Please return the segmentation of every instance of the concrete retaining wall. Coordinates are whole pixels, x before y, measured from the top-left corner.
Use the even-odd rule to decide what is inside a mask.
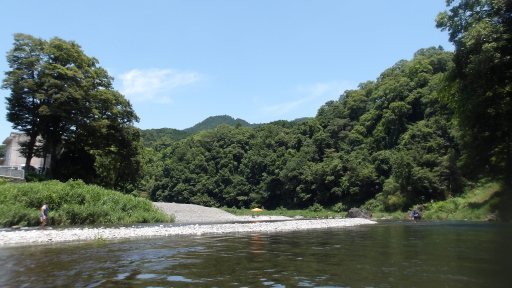
[[[12,167],[6,166],[2,167],[0,167],[0,176],[3,176],[11,178],[19,178],[24,179],[25,177],[25,171],[22,169],[17,169]]]

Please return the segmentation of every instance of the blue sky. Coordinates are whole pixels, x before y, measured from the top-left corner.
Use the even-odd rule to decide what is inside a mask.
[[[454,51],[446,33],[436,29],[434,20],[437,14],[446,9],[444,0],[333,0],[304,1],[300,0],[242,0],[188,1],[158,0],[146,1],[122,0],[55,1],[26,0],[22,1],[0,1],[0,72],[9,70],[5,56],[12,47],[14,33],[25,33],[48,40],[54,36],[78,42],[88,56],[97,58],[115,79],[114,87],[129,99],[141,121],[135,125],[141,129],[164,128],[186,129],[210,116],[227,115],[254,123],[261,123],[315,116],[319,107],[329,100],[336,100],[346,89],[357,89],[357,84],[376,79],[380,73],[402,59],[410,60],[417,49],[441,45],[447,50]],[[6,138],[11,130],[11,123],[6,121],[5,99],[11,91],[0,89],[0,133]]]

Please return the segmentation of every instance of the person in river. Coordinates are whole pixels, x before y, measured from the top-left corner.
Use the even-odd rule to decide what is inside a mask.
[[[41,221],[40,229],[43,230],[44,230],[44,225],[46,224],[49,210],[49,203],[47,202],[41,207],[40,217],[40,223]]]
[[[420,217],[419,212],[417,210],[413,210],[412,214],[415,224]]]

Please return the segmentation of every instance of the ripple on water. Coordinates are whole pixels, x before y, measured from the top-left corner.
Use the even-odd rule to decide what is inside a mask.
[[[386,223],[368,226],[271,233],[229,233],[218,235],[179,235],[168,237],[100,242],[0,248],[0,287],[9,287],[9,283],[17,283],[27,287],[195,287],[301,287],[505,287],[509,284],[512,254],[508,246],[512,230],[510,225],[504,230],[485,225],[455,225],[423,222],[421,226],[404,223]]]

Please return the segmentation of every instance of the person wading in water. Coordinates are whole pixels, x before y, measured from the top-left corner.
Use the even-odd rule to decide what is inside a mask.
[[[47,221],[47,218],[49,210],[49,203],[47,202],[41,207],[40,220],[41,224],[40,229],[43,230],[44,230],[44,226]]]
[[[415,223],[420,219],[420,216],[418,211],[414,210],[412,213],[413,218]]]

